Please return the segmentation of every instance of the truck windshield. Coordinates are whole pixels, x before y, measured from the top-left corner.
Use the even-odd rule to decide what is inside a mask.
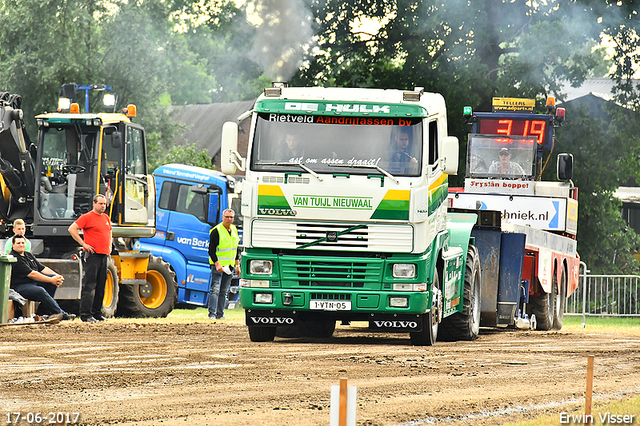
[[[422,118],[357,117],[341,116],[321,116],[259,113],[251,153],[251,169],[258,171],[302,171],[294,163],[303,165],[317,173],[371,174],[378,167],[387,171],[395,176],[420,176],[423,151]],[[338,170],[335,165],[341,166]]]
[[[41,144],[42,160],[40,175],[41,184],[39,212],[44,219],[75,218],[92,208],[93,186],[91,179],[91,163],[96,139],[98,135],[97,128],[93,127],[84,129],[79,126],[53,126],[42,128]]]
[[[530,179],[534,177],[537,148],[537,136],[511,136],[507,137],[494,135],[469,134],[467,148],[467,177],[521,179]]]

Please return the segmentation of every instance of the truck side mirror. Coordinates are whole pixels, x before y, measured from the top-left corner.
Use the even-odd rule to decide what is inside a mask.
[[[206,199],[208,200],[208,205],[206,221],[213,226],[217,225],[221,219],[218,218],[219,214],[220,194],[218,193],[210,193]]]
[[[221,146],[221,171],[226,174],[235,174],[238,168],[243,171],[245,170],[245,159],[237,152],[238,142],[238,124],[234,122],[227,122],[223,124]]]
[[[572,179],[573,171],[573,158],[572,154],[566,153],[562,153],[557,155],[557,179],[560,181],[568,181]]]
[[[456,175],[458,171],[459,144],[457,137],[453,136],[447,136],[443,138],[442,151],[442,157],[441,157],[443,172],[449,175]]]

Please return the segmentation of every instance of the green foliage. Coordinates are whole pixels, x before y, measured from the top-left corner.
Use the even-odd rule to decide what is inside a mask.
[[[205,168],[215,170],[215,167],[211,164],[211,160],[206,150],[200,148],[195,144],[189,144],[191,145],[177,146],[172,146],[168,152],[160,154],[161,153],[156,153],[149,161],[150,170],[154,170],[158,167],[164,164],[176,163]]]
[[[556,132],[556,145],[553,152],[571,152],[574,157],[574,182],[579,189],[578,250],[582,258],[587,264],[592,273],[632,273],[638,271],[638,264],[631,254],[640,248],[640,241],[637,234],[628,228],[619,213],[620,202],[612,196],[618,186],[629,178],[638,179],[639,171],[636,165],[640,147],[637,142],[631,144],[630,141],[637,140],[639,117],[629,110],[601,102],[598,107],[586,102],[575,101],[567,105],[567,123]],[[555,165],[545,175],[545,179],[552,179],[555,174]]]

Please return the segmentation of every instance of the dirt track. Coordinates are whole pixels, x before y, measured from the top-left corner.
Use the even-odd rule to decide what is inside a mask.
[[[357,389],[357,420],[359,425],[411,425],[441,423],[449,425],[497,425],[506,421],[554,413],[584,406],[585,375],[587,355],[595,355],[594,402],[640,396],[640,335],[604,335],[581,331],[539,332],[482,330],[477,342],[438,343],[433,347],[411,347],[407,335],[370,334],[364,328],[339,326],[331,340],[277,339],[272,343],[250,343],[245,326],[233,321],[188,324],[114,320],[98,324],[84,324],[77,320],[53,326],[0,327],[2,385],[0,393],[1,422],[6,423],[7,412],[80,413],[80,424],[172,425],[329,425],[330,387],[344,377]]]

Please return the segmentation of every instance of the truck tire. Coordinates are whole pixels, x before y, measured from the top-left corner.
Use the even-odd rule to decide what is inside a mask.
[[[437,272],[436,272],[433,285],[432,284],[433,299],[432,308],[427,312],[421,315],[420,319],[422,322],[422,330],[418,332],[410,333],[410,337],[411,343],[415,346],[433,346],[437,339],[442,307],[442,296],[439,287],[439,278]]]
[[[248,326],[250,340],[253,342],[262,342],[273,341],[275,337],[276,333],[276,327],[264,327]]]
[[[150,259],[147,271],[147,282],[143,284],[123,285],[120,289],[120,299],[118,307],[118,315],[132,317],[166,317],[173,309],[175,305],[177,297],[177,285],[175,272],[172,271],[168,263],[164,261],[160,258],[152,255]]]
[[[440,340],[452,341],[459,340],[471,341],[476,339],[479,333],[480,323],[480,304],[481,298],[480,294],[481,276],[480,264],[478,252],[476,247],[470,245],[468,250],[466,262],[464,281],[463,300],[463,310],[443,319],[440,325],[439,336]]]
[[[528,316],[535,315],[537,321],[536,330],[547,331],[552,329],[555,321],[555,317],[557,297],[557,284],[554,278],[551,293],[545,293],[543,290],[541,295],[537,296],[530,296],[530,300],[527,309]],[[555,278],[555,269],[553,275]]]
[[[105,317],[110,318],[114,316],[118,305],[119,293],[119,282],[117,273],[117,269],[111,257],[108,258],[107,277],[105,287],[102,310],[102,315]]]
[[[561,330],[562,326],[565,306],[566,301],[567,281],[567,277],[566,268],[563,264],[561,275],[559,294],[555,301],[555,311],[553,325],[553,330]],[[556,275],[554,275],[553,286],[557,288],[557,280]]]

